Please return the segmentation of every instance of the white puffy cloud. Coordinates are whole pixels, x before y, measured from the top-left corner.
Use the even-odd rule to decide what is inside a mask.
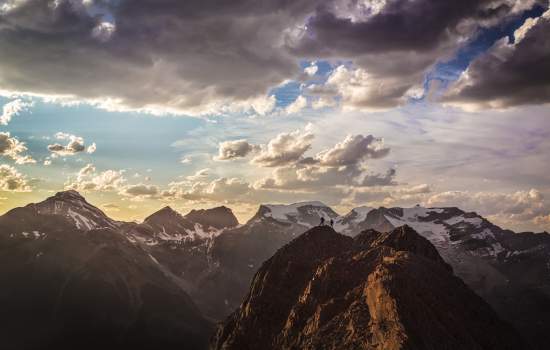
[[[0,114],[0,125],[7,125],[11,120],[14,117],[29,107],[32,106],[32,102],[25,102],[20,99],[17,99],[7,103],[3,107],[1,116]]]
[[[294,114],[298,113],[307,107],[307,100],[304,96],[300,95],[293,101],[293,102],[286,107],[285,112],[288,114]]]
[[[365,68],[347,67],[341,64],[331,73],[324,85],[316,85],[310,86],[309,91],[312,95],[321,95],[314,107],[321,108],[333,101],[335,97],[340,99],[340,104],[344,110],[357,110],[370,111],[385,110],[389,108],[404,104],[409,98],[410,93],[416,85],[416,77],[410,81],[401,76],[390,77],[382,75],[378,76],[371,73]]]
[[[125,197],[130,197],[136,200],[140,200],[146,198],[156,198],[161,192],[157,185],[138,183],[136,184],[128,183],[128,179],[125,176],[125,170],[113,170],[97,171],[96,167],[92,164],[88,164],[79,170],[75,177],[69,178],[65,185],[65,189],[71,189],[86,192],[96,191],[101,192],[112,192],[117,193]],[[149,182],[148,176],[144,179]]]
[[[122,189],[126,185],[127,181],[124,175],[125,170],[106,170],[102,172],[98,172],[93,164],[88,164],[79,170],[75,179],[71,179],[65,184],[66,189],[71,189],[79,191],[117,191]]]
[[[87,147],[86,151],[89,155],[90,154],[94,153],[97,149],[96,143],[95,142],[93,143],[89,146]]]
[[[87,153],[94,153],[97,147],[95,143],[92,143],[87,149],[83,138],[75,135],[59,132],[55,134],[55,138],[59,140],[65,140],[69,142],[65,145],[58,143],[51,144],[46,148],[51,152],[53,156],[71,156],[82,152],[87,151]]]
[[[306,151],[310,149],[314,136],[309,125],[303,131],[297,130],[286,133],[281,133],[273,139],[269,141],[267,145],[263,146],[259,154],[252,159],[252,163],[265,167],[277,167],[295,163],[301,159]]]
[[[0,155],[10,159],[14,160],[16,164],[22,164],[37,163],[34,159],[28,155],[23,154],[28,150],[24,143],[19,141],[17,138],[11,136],[9,132],[0,132]]]
[[[27,192],[31,191],[31,187],[26,177],[17,171],[14,167],[4,164],[0,164],[0,190],[10,192]]]
[[[312,101],[312,108],[318,110],[318,109],[329,108],[337,106],[337,102],[333,97],[325,96],[321,96]]]
[[[210,181],[201,181],[193,182],[187,181],[171,183],[168,189],[160,194],[167,199],[183,199],[195,201],[235,202],[245,200],[249,200],[253,190],[247,182],[241,179],[233,178],[220,178]]]
[[[397,184],[394,180],[396,174],[394,169],[390,169],[384,174],[373,173],[368,170],[366,160],[382,158],[389,154],[390,148],[385,146],[382,139],[369,135],[349,135],[342,141],[312,156],[306,156],[306,152],[310,149],[314,135],[311,131],[311,126],[307,126],[305,133],[299,130],[289,133],[280,134],[261,149],[262,153],[252,160],[253,164],[276,168],[270,177],[259,180],[253,186],[258,189],[273,189],[295,191],[322,191],[327,188],[339,186],[350,187],[379,186],[391,186]]]
[[[390,151],[389,147],[385,147],[382,139],[370,135],[366,136],[360,135],[348,135],[342,142],[338,143],[333,147],[317,154],[315,158],[318,160],[319,164],[325,166],[344,166],[357,164],[359,162],[368,158],[381,158],[387,156]]]
[[[219,144],[218,156],[215,157],[215,160],[231,160],[248,156],[252,152],[259,150],[259,147],[254,145],[250,143],[244,139],[239,139],[241,140],[226,141]]]
[[[312,76],[314,76],[318,71],[318,67],[315,62],[312,62],[310,65],[305,68],[304,69],[304,73],[311,77]]]

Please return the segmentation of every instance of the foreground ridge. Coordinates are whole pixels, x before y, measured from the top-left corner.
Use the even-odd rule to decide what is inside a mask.
[[[249,292],[241,307],[226,320],[213,340],[212,349],[493,349],[525,349],[526,345],[509,325],[501,321],[490,307],[458,278],[453,275],[450,266],[445,263],[431,243],[406,225],[384,234],[371,230],[363,232],[354,239],[337,233],[329,227],[318,227],[311,229],[282,248],[272,257],[264,263],[253,279]]]

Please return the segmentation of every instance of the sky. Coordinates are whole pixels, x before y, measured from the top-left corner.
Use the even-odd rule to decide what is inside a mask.
[[[139,221],[166,204],[180,211],[224,205],[231,207],[242,223],[252,216],[260,204],[320,200],[342,214],[357,206],[454,206],[481,214],[500,226],[520,231],[550,231],[550,14],[548,0],[465,0],[460,2],[433,0],[236,0],[232,1],[122,0],[0,0],[0,212],[41,200],[60,190],[75,189],[115,219]]]

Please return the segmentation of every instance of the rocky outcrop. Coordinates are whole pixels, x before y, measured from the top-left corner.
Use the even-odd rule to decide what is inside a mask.
[[[239,309],[220,327],[212,345],[214,349],[469,349],[524,349],[526,345],[509,325],[501,321],[490,307],[453,274],[450,268],[441,258],[433,246],[409,227],[402,227],[385,234],[370,230],[353,239],[339,234],[327,227],[318,227],[308,231],[285,246],[264,263],[253,279],[248,295]]]

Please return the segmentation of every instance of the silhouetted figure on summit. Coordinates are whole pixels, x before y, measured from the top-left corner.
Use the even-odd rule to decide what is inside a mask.
[[[325,222],[325,221],[324,217],[321,217],[320,222],[320,226],[324,226]]]
[[[333,228],[334,224],[334,221],[331,217],[330,223],[330,227]]]

